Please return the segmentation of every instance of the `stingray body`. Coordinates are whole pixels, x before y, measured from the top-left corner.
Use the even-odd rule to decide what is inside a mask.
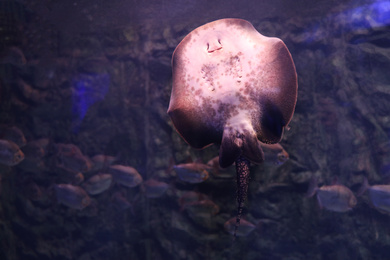
[[[249,162],[260,163],[265,159],[259,141],[266,143],[275,143],[280,141],[284,129],[292,119],[297,97],[297,76],[292,58],[286,46],[280,39],[261,35],[248,21],[237,19],[222,19],[204,25],[195,29],[182,40],[175,50],[172,57],[173,83],[171,96],[168,112],[176,129],[186,142],[196,148],[203,148],[213,143],[220,144],[219,162],[221,167],[226,167],[236,162],[238,193],[238,208],[237,227],[246,196],[249,178]]]

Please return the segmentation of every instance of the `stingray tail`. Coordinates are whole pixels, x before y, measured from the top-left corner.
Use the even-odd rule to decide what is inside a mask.
[[[242,156],[239,156],[236,160],[235,165],[236,163],[237,185],[237,202],[238,204],[236,221],[234,233],[234,239],[236,238],[236,234],[239,226],[242,213],[247,194],[249,183],[249,178],[250,170],[249,168],[250,164],[249,160],[248,160]]]
[[[226,128],[225,127],[220,148],[219,162],[221,167],[225,168],[233,164],[239,156],[243,156],[253,163],[262,163],[264,160],[264,154],[260,145],[260,141],[258,140],[254,130],[244,129],[240,132],[235,132],[230,129]]]
[[[221,167],[224,168],[229,166],[235,162],[236,166],[237,182],[237,197],[238,209],[234,234],[234,239],[236,236],[237,230],[239,226],[245,200],[247,196],[250,169],[249,171],[250,161],[256,163],[260,163],[264,161],[264,154],[261,148],[260,143],[253,129],[244,128],[239,131],[235,131],[230,128],[225,128],[223,134],[220,150],[219,161]]]

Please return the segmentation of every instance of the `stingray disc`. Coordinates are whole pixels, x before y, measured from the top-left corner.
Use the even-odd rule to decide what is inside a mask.
[[[297,76],[292,58],[285,44],[280,39],[263,36],[247,21],[239,19],[222,19],[201,26],[189,33],[180,43],[174,51],[172,60],[173,74],[173,85],[168,112],[176,129],[185,140],[192,146],[196,148],[202,148],[213,143],[221,144],[220,155],[220,165],[225,168],[231,164],[241,155],[256,163],[263,162],[263,155],[259,141],[266,143],[275,143],[280,141],[284,129],[290,121],[293,114],[297,97]]]

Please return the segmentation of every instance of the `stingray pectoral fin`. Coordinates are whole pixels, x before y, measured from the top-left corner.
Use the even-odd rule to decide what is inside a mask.
[[[234,163],[236,159],[240,156],[242,156],[254,163],[260,163],[264,161],[264,155],[259,142],[254,131],[244,130],[240,133],[229,129],[225,129],[223,133],[222,142],[221,141],[219,160],[220,166],[223,168],[227,167]]]
[[[285,44],[279,39],[269,37],[267,46],[268,46],[266,59],[267,63],[258,71],[262,71],[258,78],[262,78],[261,85],[255,85],[259,91],[258,104],[260,108],[258,111],[261,111],[260,115],[254,117],[253,125],[258,135],[259,140],[265,143],[276,143],[280,141],[282,137],[284,128],[289,124],[293,115],[297,98],[297,90],[298,86],[296,70],[291,56]]]
[[[200,115],[193,113],[189,109],[181,107],[177,108],[176,107],[172,108],[170,106],[168,113],[171,117],[173,123],[178,133],[182,136],[185,141],[195,148],[201,149],[213,143],[218,142],[221,138],[221,133],[218,133],[214,128],[208,127],[203,123]]]

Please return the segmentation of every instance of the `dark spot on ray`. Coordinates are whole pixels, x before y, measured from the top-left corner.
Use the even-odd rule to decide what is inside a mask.
[[[246,88],[243,90],[243,92],[245,95],[249,95],[252,90],[252,89],[251,85],[247,82],[246,82],[244,87]]]
[[[283,132],[283,128],[285,124],[282,113],[277,106],[273,105],[271,101],[269,100],[263,100],[262,105],[263,103],[262,109],[263,113],[261,119],[262,130],[265,134],[267,136],[272,136],[272,139],[279,141]]]

